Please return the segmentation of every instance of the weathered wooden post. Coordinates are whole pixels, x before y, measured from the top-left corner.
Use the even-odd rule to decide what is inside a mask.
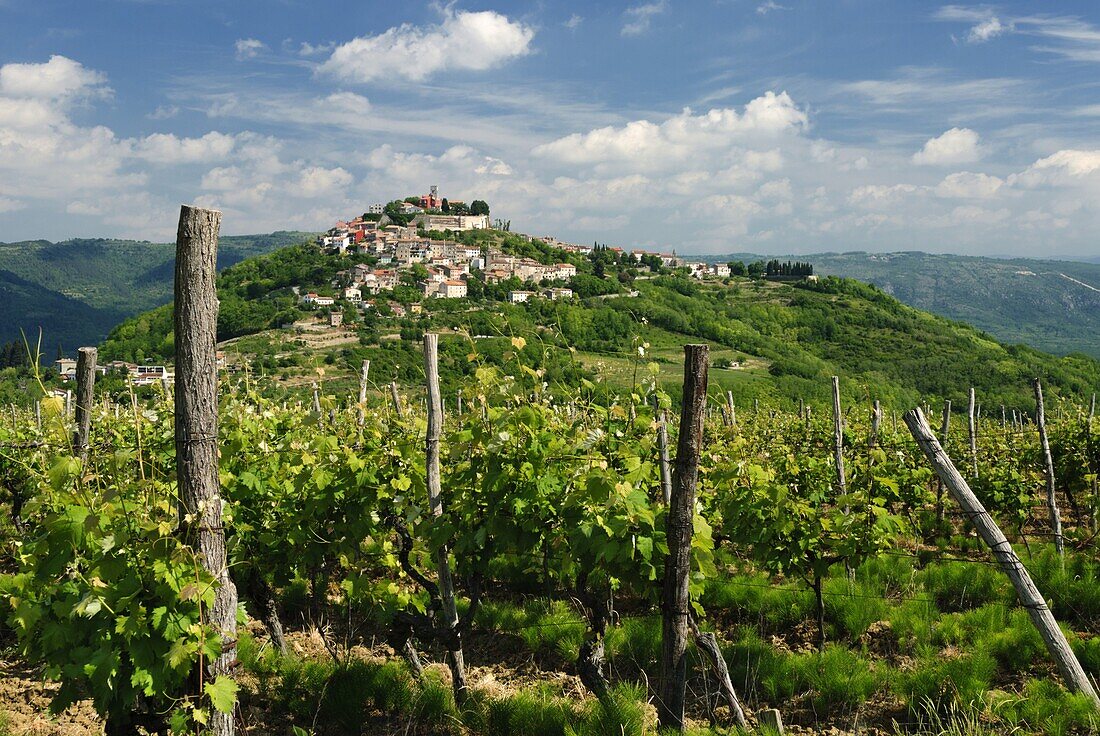
[[[174,321],[176,354],[175,409],[175,436],[179,498],[179,528],[183,539],[195,549],[202,564],[217,583],[213,604],[206,613],[206,620],[221,635],[221,650],[218,656],[208,661],[202,679],[212,680],[220,676],[229,676],[236,659],[236,639],[237,591],[228,571],[218,471],[218,414],[216,340],[218,305],[215,286],[217,241],[221,217],[221,212],[184,206],[181,210],[177,236]],[[234,732],[234,714],[211,709],[208,731],[216,736],[231,736]]]
[[[667,423],[667,411],[661,409],[658,420],[658,444],[660,477],[663,501],[667,507],[671,501],[671,476],[668,446]]]
[[[944,448],[949,448],[949,435],[952,407],[952,403],[950,399],[945,399],[942,418],[941,431],[941,437]],[[937,523],[942,523],[943,519],[944,511],[943,499],[944,487],[943,481],[937,477],[937,490],[936,513]]]
[[[312,412],[320,419],[322,414],[321,409],[319,393],[319,387],[317,383],[313,381],[312,386]]]
[[[425,373],[427,385],[426,482],[430,513],[437,519],[443,515],[440,468],[440,441],[443,421],[438,368],[438,335],[434,333],[425,333],[423,345]],[[444,543],[436,550],[436,557],[439,593],[442,603],[442,626],[450,630],[450,635],[446,637],[449,665],[451,672],[456,703],[460,706],[466,701],[467,687],[463,653],[457,625],[459,621],[449,560],[449,549]]]
[[[976,400],[975,389],[971,387],[969,393],[968,418],[968,425],[972,471],[972,477],[976,479],[978,475],[977,444],[976,411]]]
[[[365,408],[367,397],[368,379],[370,364],[369,358],[362,361],[359,384],[358,407],[358,423],[361,427],[365,422]]]
[[[94,402],[94,388],[96,371],[97,351],[96,347],[80,347],[78,351],[76,373],[77,391],[75,411],[76,426],[73,437],[73,451],[83,458],[87,458],[90,436],[91,413]]]
[[[841,410],[839,376],[832,376],[832,381],[834,420],[834,453],[839,495],[846,495],[846,482],[843,452],[843,416]]]
[[[1055,478],[1053,463],[1046,428],[1044,403],[1040,379],[1034,378],[1033,385],[1036,401],[1037,423],[1042,453],[1044,460],[1044,469],[1046,485],[1047,503],[1056,548],[1059,555],[1064,557],[1064,542],[1060,514],[1057,504]]]
[[[727,405],[730,413],[730,418],[731,424],[736,425],[736,409],[732,391],[727,391],[726,397],[727,401]]]
[[[933,434],[922,412],[916,409],[907,413],[904,418],[912,434],[937,473],[992,552],[996,561],[1014,585],[1019,600],[1038,630],[1068,687],[1088,697],[1096,708],[1100,711],[1100,698],[1080,664],[1027,570],[992,517],[977,498]]]
[[[463,397],[462,390],[458,389],[456,392],[456,416],[461,416],[463,411]]]
[[[404,415],[403,412],[402,404],[396,381],[395,380],[390,383],[391,398],[394,409],[397,415],[398,419],[402,419]]]
[[[709,347],[704,344],[685,345],[685,368],[678,444],[668,513],[666,519],[666,535],[668,547],[662,602],[662,650],[660,692],[656,705],[661,726],[682,732],[686,687],[687,664],[686,645],[691,611],[689,582],[695,499],[707,396],[708,361]]]
[[[876,399],[873,404],[870,435],[868,444],[870,448],[877,448],[881,421],[883,416],[880,401]]]
[[[1002,403],[1001,408],[1001,422],[1002,430],[1005,430],[1007,427],[1007,422],[1006,407]]]

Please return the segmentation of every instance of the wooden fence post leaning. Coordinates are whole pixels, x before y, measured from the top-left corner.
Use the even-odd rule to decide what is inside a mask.
[[[217,582],[213,604],[206,615],[208,623],[220,633],[222,645],[218,656],[208,662],[201,678],[207,680],[229,675],[236,658],[236,639],[237,591],[228,571],[218,471],[218,417],[216,339],[218,304],[215,287],[217,242],[221,212],[184,206],[181,210],[177,236],[174,321],[176,354],[175,423],[180,529],[183,539],[195,549],[204,568]],[[208,732],[217,736],[231,736],[234,732],[234,714],[210,709]]]
[[[996,561],[1011,581],[1019,599],[1041,636],[1068,687],[1088,697],[1096,709],[1100,711],[1100,697],[1074,654],[1045,601],[1006,537],[973,492],[933,434],[922,412],[916,409],[906,413],[904,418],[913,436],[939,476],[992,552]]]
[[[661,726],[682,732],[687,672],[686,644],[689,626],[690,608],[689,578],[696,489],[706,407],[709,347],[704,344],[685,345],[684,380],[677,452],[672,480],[671,496],[666,522],[666,534],[668,547],[662,601],[662,649],[660,690],[656,705]]]
[[[423,345],[425,372],[427,387],[426,482],[430,514],[437,518],[443,515],[440,469],[440,442],[443,420],[438,368],[438,335],[434,333],[425,333]],[[443,626],[451,630],[452,635],[447,637],[448,661],[451,672],[456,703],[460,706],[464,704],[467,694],[467,687],[463,653],[457,628],[459,621],[449,560],[449,549],[444,543],[436,551],[436,556],[439,592],[442,604]]]
[[[75,416],[76,426],[73,438],[73,449],[82,459],[87,457],[90,438],[91,412],[94,404],[94,388],[96,372],[97,352],[96,347],[80,347],[78,351],[76,374],[77,389],[75,407]]]

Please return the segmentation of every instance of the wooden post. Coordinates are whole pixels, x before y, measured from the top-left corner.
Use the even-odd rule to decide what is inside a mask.
[[[667,423],[667,411],[661,410],[659,414],[658,425],[658,440],[659,460],[660,478],[663,500],[667,507],[671,501],[671,476],[668,446]]]
[[[904,418],[912,434],[938,475],[943,481],[992,552],[996,561],[1014,585],[1019,600],[1038,630],[1068,687],[1087,696],[1100,711],[1100,698],[1080,664],[1027,570],[992,517],[982,505],[933,434],[922,412],[916,409],[907,413]]]
[[[456,392],[456,416],[461,416],[463,411],[463,399],[462,390],[458,389]]]
[[[834,420],[834,453],[838,485],[839,495],[846,495],[846,481],[843,454],[843,417],[841,411],[839,376],[832,376]]]
[[[220,655],[207,662],[199,681],[229,675],[236,660],[236,639],[237,591],[228,571],[218,471],[218,417],[216,339],[218,304],[215,287],[217,242],[221,212],[184,206],[181,210],[177,236],[174,319],[176,355],[175,408],[175,437],[179,494],[179,519],[182,538],[195,549],[201,562],[217,583],[213,605],[206,613],[206,620],[220,635],[222,643]],[[217,736],[233,736],[235,716],[210,708],[208,732]]]
[[[403,412],[402,404],[396,381],[391,381],[390,387],[392,403],[398,418],[402,419],[404,415]]]
[[[760,725],[769,730],[770,734],[774,734],[777,736],[784,736],[785,730],[781,716],[780,711],[776,709],[767,709],[760,712],[758,718]]]
[[[42,428],[41,401],[36,400],[35,405],[35,414],[36,424],[38,432],[41,432]]]
[[[73,393],[71,389],[66,389],[64,409],[66,420],[73,415]]]
[[[1007,427],[1007,422],[1006,407],[1002,403],[1001,408],[1001,420],[1002,430],[1005,430]]]
[[[360,426],[365,425],[365,406],[367,398],[368,379],[370,364],[369,358],[362,361],[359,385],[358,408],[358,415],[357,419]]]
[[[687,669],[686,646],[691,611],[689,585],[692,539],[698,469],[702,446],[704,418],[706,409],[709,347],[704,344],[685,345],[685,366],[678,445],[673,476],[669,510],[666,519],[666,535],[668,547],[662,602],[662,650],[660,690],[656,705],[661,726],[683,732]]]
[[[972,477],[976,479],[978,476],[977,453],[976,405],[975,389],[971,387],[969,393],[968,418],[968,426],[972,472]]]
[[[871,419],[871,428],[869,440],[869,448],[875,448],[878,444],[878,439],[882,415],[882,410],[879,400],[875,399],[873,403],[873,407]]]
[[[1060,514],[1057,504],[1054,468],[1046,428],[1044,403],[1040,379],[1034,378],[1033,385],[1036,401],[1037,423],[1041,447],[1043,455],[1048,509],[1056,548],[1059,555],[1064,557],[1064,542]]]
[[[732,425],[736,425],[736,409],[732,391],[727,391],[726,397],[727,399],[727,404],[730,415],[730,421]]]
[[[77,391],[76,395],[75,414],[76,426],[73,437],[73,446],[74,452],[83,458],[87,458],[90,435],[91,413],[94,402],[94,388],[96,371],[97,351],[96,347],[80,347],[78,351],[76,374]]]
[[[443,421],[438,368],[438,335],[434,333],[425,333],[423,347],[427,392],[426,481],[429,509],[433,517],[438,518],[443,515],[440,469],[440,440]],[[436,550],[436,557],[439,593],[442,603],[442,626],[451,630],[452,635],[448,637],[448,663],[452,674],[453,686],[456,703],[460,706],[466,701],[467,687],[463,653],[456,628],[459,621],[449,560],[449,550],[445,543]]]
[[[941,436],[944,448],[949,447],[949,435],[952,407],[952,403],[950,399],[945,399],[942,417],[941,432]],[[943,498],[944,486],[943,481],[937,478],[937,488],[936,515],[937,523],[942,523],[944,511]]]
[[[319,396],[319,389],[318,385],[315,381],[312,385],[312,412],[320,419],[321,417],[321,408]]]

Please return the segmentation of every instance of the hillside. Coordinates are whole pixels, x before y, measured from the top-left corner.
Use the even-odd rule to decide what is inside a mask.
[[[0,290],[5,296],[0,302],[0,343],[21,339],[20,330],[33,339],[42,328],[47,355],[51,358],[58,344],[68,352],[83,344],[95,344],[122,320],[167,302],[171,296],[173,272],[174,245],[124,240],[76,239],[62,242],[32,241],[0,244]],[[224,267],[250,257],[309,238],[308,233],[279,232],[271,234],[222,237],[219,248],[219,266]]]
[[[713,391],[733,391],[738,401],[796,402],[800,399],[825,400],[831,375],[841,375],[847,396],[881,399],[893,406],[913,406],[918,400],[946,397],[960,403],[971,385],[987,404],[1027,408],[1033,404],[1029,379],[1042,375],[1052,395],[1081,400],[1100,385],[1100,362],[1082,356],[1058,358],[1024,346],[1005,346],[981,331],[910,307],[872,286],[841,278],[782,284],[739,278],[699,282],[671,272],[660,275],[613,263],[599,279],[590,260],[574,257],[580,271],[570,284],[579,298],[556,301],[537,297],[524,304],[505,303],[510,284],[483,284],[471,276],[470,299],[425,299],[414,314],[419,292],[405,285],[384,293],[361,315],[349,304],[336,301],[350,325],[328,328],[324,310],[305,309],[287,288],[323,289],[361,256],[333,256],[304,245],[246,261],[224,271],[218,285],[223,308],[219,328],[232,362],[277,377],[288,387],[307,385],[323,371],[324,381],[347,381],[349,389],[363,359],[372,360],[371,377],[380,385],[393,380],[412,385],[421,380],[418,339],[425,329],[442,332],[443,377],[449,391],[473,369],[466,357],[471,351],[498,357],[518,346],[531,368],[542,371],[549,385],[598,378],[593,390],[617,390],[641,384],[655,374],[667,390],[677,386],[683,343],[702,340],[714,345]],[[130,320],[115,330],[103,346],[104,356],[129,359],[171,359],[170,310],[163,308]],[[547,259],[568,257],[548,247]],[[505,243],[530,250],[531,244]]]
[[[1063,356],[1079,351],[1100,359],[1100,342],[1095,337],[1100,329],[1100,263],[1027,259],[1005,259],[910,252],[885,254],[854,252],[839,254],[831,253],[791,257],[812,262],[817,273],[849,277],[876,285],[885,292],[914,307],[977,326],[1005,342],[1026,344]],[[764,259],[754,254],[706,257],[708,261]]]

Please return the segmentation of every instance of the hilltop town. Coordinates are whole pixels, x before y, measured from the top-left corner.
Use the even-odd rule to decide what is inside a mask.
[[[488,284],[502,284],[516,278],[524,287],[508,290],[508,302],[520,303],[536,297],[565,300],[574,296],[570,283],[578,273],[576,262],[545,263],[532,257],[510,253],[498,243],[469,235],[491,229],[488,203],[477,199],[468,207],[462,202],[440,197],[436,185],[426,194],[369,206],[363,214],[347,221],[338,222],[318,240],[320,245],[332,254],[369,256],[371,260],[339,274],[332,295],[313,292],[300,295],[304,304],[320,307],[333,306],[340,297],[356,305],[371,305],[368,296],[394,289],[401,281],[402,273],[415,275],[415,283],[424,298],[466,298],[469,293],[469,281],[475,279]],[[645,268],[652,272],[682,268],[694,278],[723,278],[732,275],[752,275],[750,267],[728,264],[687,261],[672,253],[634,249],[628,252],[620,247],[568,243],[551,236],[537,237],[519,234],[515,237],[555,249],[570,258],[590,258],[595,250],[606,250],[617,263]],[[813,274],[809,267],[798,276]],[[506,229],[506,224],[498,221],[498,229]]]

